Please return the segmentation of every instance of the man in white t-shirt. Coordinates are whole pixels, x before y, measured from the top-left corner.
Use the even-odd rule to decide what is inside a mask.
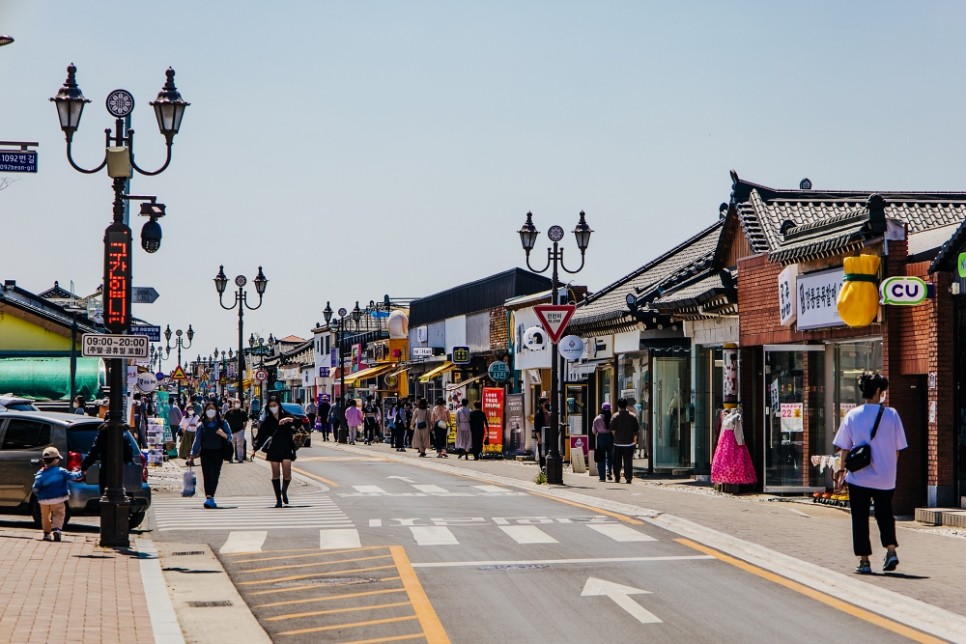
[[[872,551],[869,535],[869,513],[872,500],[882,546],[887,549],[883,569],[886,573],[895,570],[899,562],[896,552],[897,543],[892,503],[897,477],[898,452],[908,447],[902,423],[895,409],[884,407],[881,402],[889,382],[882,375],[865,373],[859,379],[858,385],[865,403],[849,411],[835,436],[834,445],[842,450],[841,458],[844,463],[849,450],[860,445],[869,445],[871,449],[871,464],[862,469],[846,473],[851,509],[854,552],[860,559],[856,572],[860,574],[871,574],[869,559]],[[881,409],[881,414],[874,438],[872,432]]]

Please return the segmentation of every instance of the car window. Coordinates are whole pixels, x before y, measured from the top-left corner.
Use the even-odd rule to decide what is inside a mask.
[[[100,423],[86,423],[82,424],[74,424],[67,427],[67,450],[87,455],[92,445],[100,428]]]
[[[1,450],[16,450],[43,447],[50,444],[51,430],[49,424],[39,421],[23,419],[11,419],[7,425]]]

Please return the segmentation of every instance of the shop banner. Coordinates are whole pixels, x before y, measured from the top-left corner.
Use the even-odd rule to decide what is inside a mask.
[[[482,410],[486,414],[488,426],[488,445],[484,445],[484,452],[502,452],[503,434],[504,400],[505,391],[501,388],[483,388]]]
[[[507,394],[505,397],[505,411],[507,431],[506,441],[509,446],[509,451],[514,452],[518,450],[522,450],[525,444],[526,426],[526,417],[524,411],[524,394]]]
[[[794,264],[788,266],[780,272],[778,279],[780,314],[780,322],[782,326],[789,326],[797,320],[796,298],[794,294],[796,293],[796,282],[798,274],[798,265]]]
[[[837,310],[838,296],[843,284],[844,269],[839,268],[831,270],[799,276],[797,280],[797,328],[801,330],[828,327],[845,326]]]

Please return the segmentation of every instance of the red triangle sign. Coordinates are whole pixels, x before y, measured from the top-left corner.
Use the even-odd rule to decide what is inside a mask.
[[[545,305],[534,305],[534,311],[548,335],[552,343],[557,343],[562,336],[568,324],[576,309],[575,305]]]
[[[169,377],[174,380],[187,380],[186,374],[179,364]]]

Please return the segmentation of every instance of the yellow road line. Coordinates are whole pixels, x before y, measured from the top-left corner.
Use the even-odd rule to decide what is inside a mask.
[[[310,590],[318,590],[321,588],[317,585],[304,585],[284,588],[276,588],[250,592],[250,596],[258,596],[272,594],[276,594],[288,592]],[[362,583],[369,583],[367,579],[365,582],[355,580],[330,584],[326,584],[324,588],[330,588],[340,586],[360,585]],[[390,576],[392,577],[376,578],[371,582],[375,583],[400,580],[400,576]]]
[[[333,576],[342,574],[367,572],[395,568],[392,565],[364,568],[353,568],[328,572],[298,575],[262,580],[258,580],[243,582],[239,582],[239,585],[247,586],[273,583],[318,577]]]
[[[243,563],[253,563],[286,559],[292,559],[313,557],[324,556],[382,549],[387,549],[387,546],[370,546],[365,547],[335,550],[324,550],[313,549],[310,553],[301,555],[290,555],[263,557],[252,559],[236,561],[234,563],[242,564]],[[289,551],[271,551],[272,553],[281,552],[305,552],[306,549]],[[241,553],[240,554],[249,555],[252,553]]]
[[[677,537],[676,542],[714,557],[733,566],[752,574],[785,587],[847,614],[920,643],[940,644],[944,641],[922,632],[825,594],[819,591],[715,550],[687,539]]]
[[[350,642],[346,642],[343,644],[377,644],[418,639],[424,639],[424,635],[420,632],[419,634],[391,636],[382,638],[361,640],[357,640]]]
[[[376,605],[357,606],[306,612],[301,613],[285,614],[267,618],[266,621],[279,621],[307,617],[320,616],[344,613],[364,611],[386,608],[393,608],[410,605],[409,601],[403,601],[386,604]]]
[[[295,635],[320,632],[385,624],[416,620],[416,615],[402,617],[381,619],[368,621],[309,628],[289,631],[279,633],[279,635]]]
[[[340,484],[319,475],[307,471],[301,468],[293,466],[292,471],[307,477],[321,482],[330,488],[336,488],[340,487]]]
[[[625,515],[595,507],[537,492],[532,492],[531,494],[590,511],[617,519],[630,525],[644,525],[644,522]]]
[[[280,601],[253,605],[252,608],[264,608],[282,606],[342,600],[351,599],[362,597],[405,592],[405,588],[395,588],[382,590],[343,594],[326,597],[317,597],[293,600]]]
[[[403,547],[399,546],[390,546],[390,550],[402,581],[429,644],[448,644],[450,641],[437,614],[423,588]]]
[[[356,558],[298,564],[283,565],[266,567],[247,568],[239,571],[239,574],[244,573],[266,572],[289,569],[306,568],[316,566],[325,566],[346,563],[388,558],[392,554],[384,554],[367,557],[360,557]]]

